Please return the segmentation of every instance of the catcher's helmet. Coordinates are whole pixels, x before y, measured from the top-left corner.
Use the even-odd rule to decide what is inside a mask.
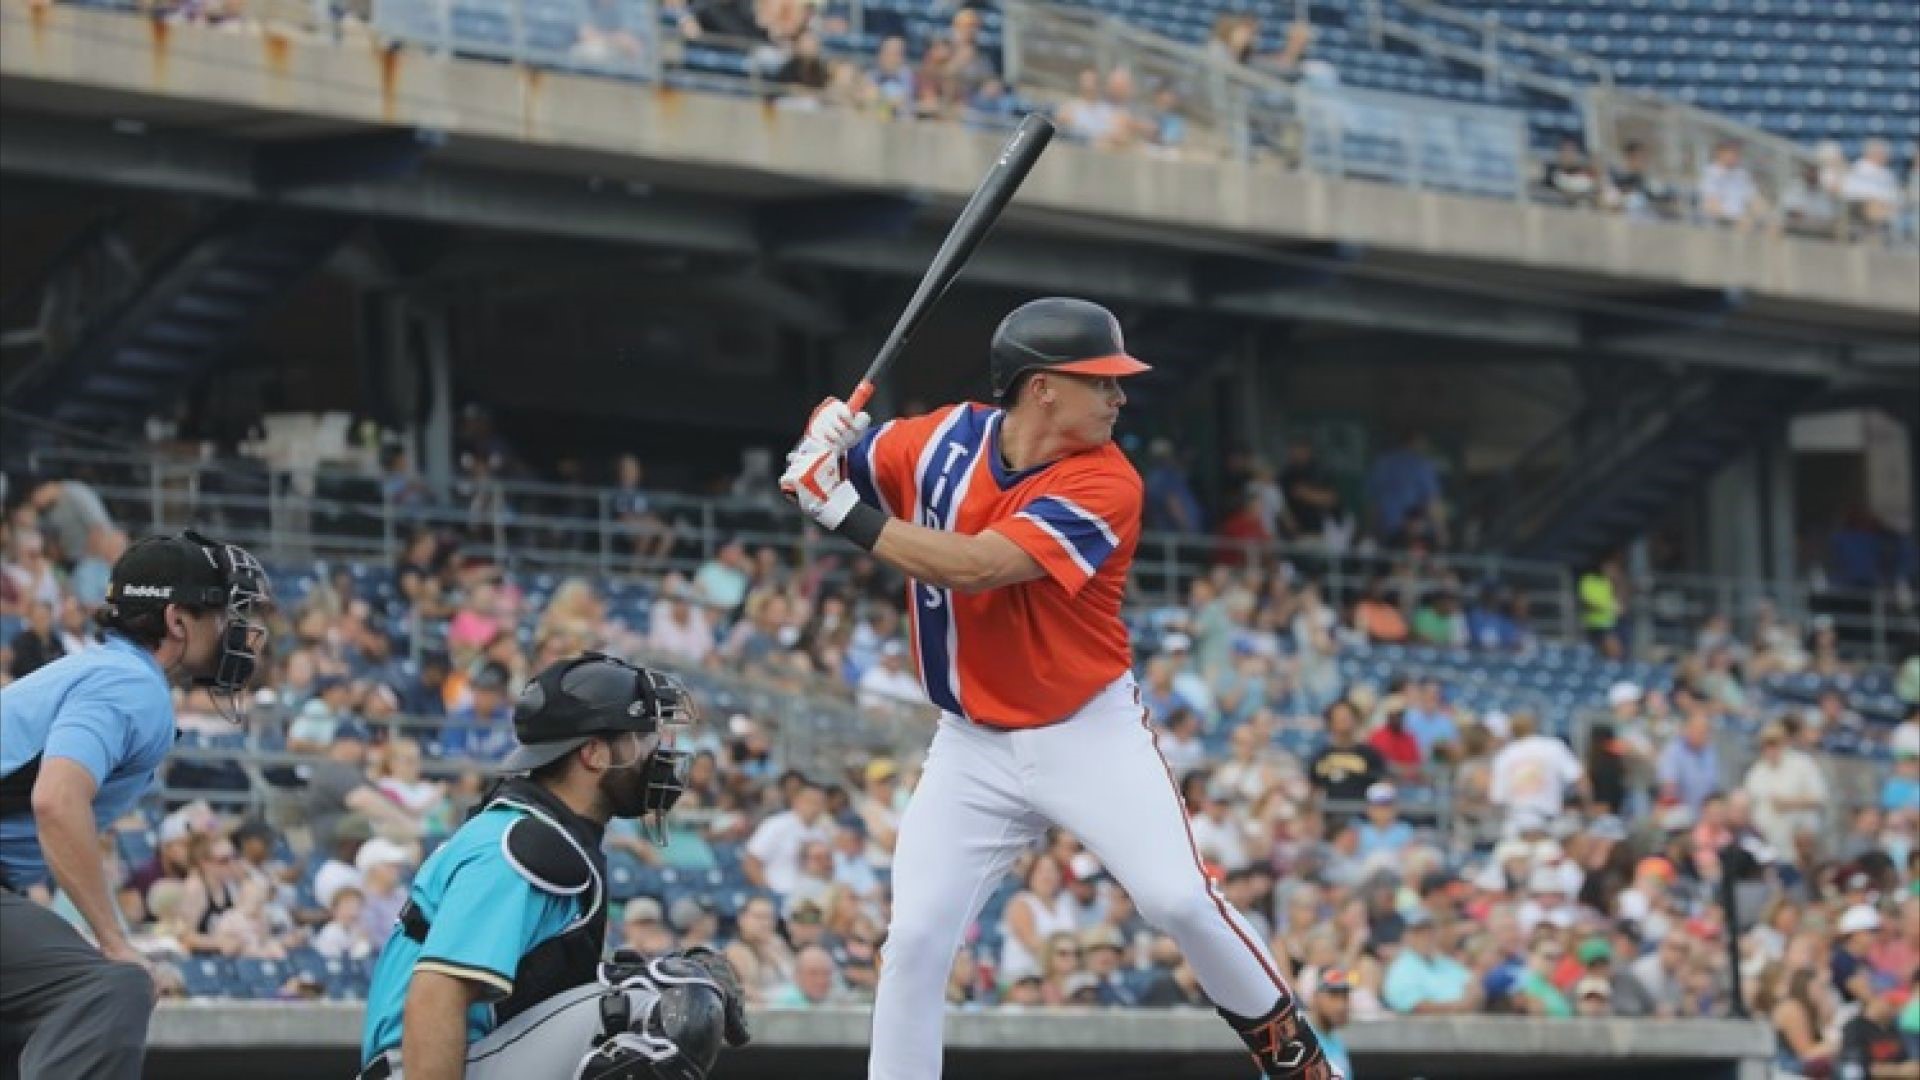
[[[1000,324],[993,337],[990,352],[991,387],[996,400],[1004,400],[1021,375],[1038,368],[1084,375],[1124,377],[1150,370],[1149,366],[1127,354],[1118,320],[1106,308],[1086,300],[1064,297],[1049,297],[1027,303],[1011,312]]]
[[[631,731],[644,735],[656,734],[663,726],[690,724],[697,718],[692,697],[676,675],[643,668],[603,654],[590,652],[551,664],[527,683],[516,704],[512,723],[520,745],[504,763],[503,772],[525,772],[555,761],[597,734]]]

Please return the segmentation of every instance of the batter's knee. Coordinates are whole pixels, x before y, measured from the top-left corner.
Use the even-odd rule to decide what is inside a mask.
[[[1201,932],[1210,927],[1219,925],[1224,917],[1211,892],[1204,884],[1189,878],[1155,883],[1132,896],[1142,917],[1159,931],[1180,940],[1191,932]]]
[[[960,943],[950,928],[939,926],[928,920],[897,919],[889,926],[881,948],[882,963],[891,971],[906,968],[938,968],[943,979],[953,961],[953,955]]]

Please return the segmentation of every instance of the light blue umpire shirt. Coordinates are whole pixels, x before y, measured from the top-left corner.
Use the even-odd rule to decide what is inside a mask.
[[[175,718],[168,679],[151,653],[120,634],[109,632],[103,645],[61,658],[0,689],[0,777],[9,777],[46,759],[61,758],[81,764],[99,785],[92,804],[98,827],[104,831],[153,788],[158,770],[176,737]],[[31,811],[20,810],[0,816],[0,879],[17,891],[47,880],[49,874]]]

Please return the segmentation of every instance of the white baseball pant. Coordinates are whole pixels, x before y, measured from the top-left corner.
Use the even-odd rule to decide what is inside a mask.
[[[1241,1016],[1258,1017],[1271,1011],[1285,985],[1265,944],[1205,876],[1174,776],[1158,750],[1131,674],[1116,680],[1064,722],[1037,729],[1004,732],[943,714],[919,784],[903,816],[893,864],[894,909],[885,943],[874,1011],[868,1080],[935,1080],[941,1076],[945,985],[966,929],[1019,853],[1040,838],[1051,823],[1069,830],[1104,864],[1150,924],[1174,938],[1212,1002]]]

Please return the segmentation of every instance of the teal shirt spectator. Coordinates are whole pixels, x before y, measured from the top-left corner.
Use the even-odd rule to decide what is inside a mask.
[[[1409,1013],[1419,1006],[1428,1003],[1451,1004],[1464,998],[1473,974],[1463,965],[1447,956],[1424,957],[1404,947],[1387,971],[1383,986],[1382,1001],[1395,1012]]]
[[[1350,1056],[1342,1040],[1335,1034],[1323,1031],[1317,1031],[1324,1052],[1327,1059],[1345,1080],[1358,1080],[1352,1067]]]
[[[520,960],[540,944],[563,933],[581,913],[581,899],[544,893],[514,869],[504,856],[502,834],[523,812],[509,807],[496,807],[478,815],[425,860],[410,890],[410,898],[432,926],[423,945],[396,931],[388,940],[375,966],[368,997],[361,1055],[362,1065],[400,1044],[406,991],[415,970],[432,970],[471,981],[483,987],[480,999],[466,1013],[467,1041],[470,1046],[495,1028],[492,1005],[510,995]]]
[[[1359,859],[1364,861],[1378,854],[1396,857],[1409,846],[1413,838],[1413,831],[1408,823],[1398,820],[1383,828],[1376,826],[1370,821],[1360,823],[1358,830],[1358,846],[1356,854]]]
[[[103,645],[55,661],[0,689],[0,776],[10,776],[38,759],[61,758],[80,764],[98,785],[92,805],[96,822],[102,831],[133,808],[154,785],[157,771],[175,741],[175,718],[168,679],[151,653],[123,636],[109,632]],[[22,812],[0,818],[0,877],[18,890],[49,879],[32,813]]]

